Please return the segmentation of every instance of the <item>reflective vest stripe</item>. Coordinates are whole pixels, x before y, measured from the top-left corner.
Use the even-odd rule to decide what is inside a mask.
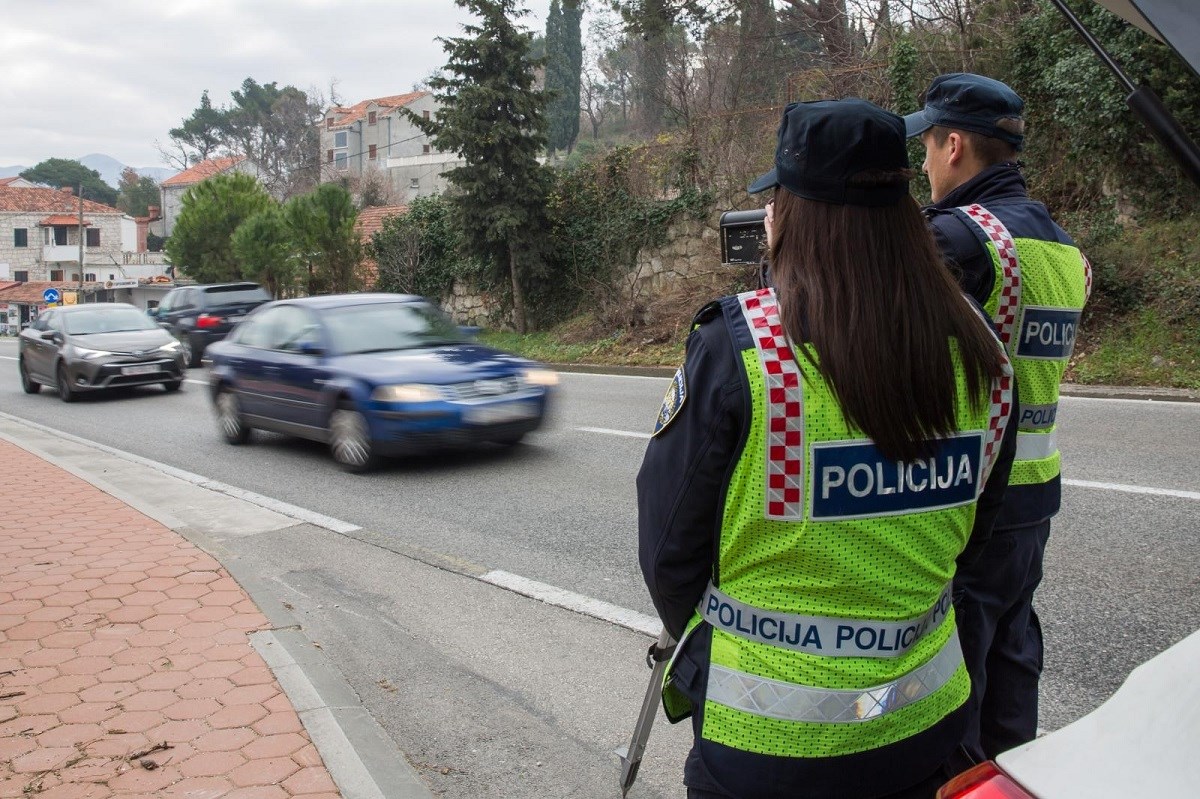
[[[978,203],[961,209],[979,226],[994,245],[1000,258],[1003,272],[1003,283],[1000,291],[999,304],[993,319],[998,335],[1009,353],[1016,351],[1014,345],[1017,315],[1021,305],[1021,278],[1016,243],[1004,224]]]
[[[1001,345],[1004,374],[994,379],[990,395],[991,407],[988,430],[986,434],[982,477],[977,486],[976,497],[981,495],[999,454],[1012,411],[1013,396],[1012,392],[1013,368]]]
[[[802,481],[804,476],[804,421],[801,373],[789,339],[781,324],[776,298],[772,289],[762,289],[756,292],[739,295],[740,308],[753,338],[765,381],[768,444],[767,449],[765,507],[766,518],[787,521],[801,521],[804,517]]]
[[[1083,262],[1085,279],[1085,304],[1090,298],[1093,280],[1093,270],[1090,261],[1081,252],[1081,257]]]
[[[845,723],[869,721],[896,711],[929,696],[948,683],[963,664],[963,658],[957,635],[953,633],[939,652],[926,663],[894,681],[863,689],[841,690],[810,687],[764,678],[714,664],[710,666],[706,697],[710,701],[757,716],[796,722]]]
[[[1019,431],[1017,440],[1016,459],[1020,461],[1040,460],[1053,456],[1057,449],[1057,436],[1055,432],[1045,433],[1030,433]]]
[[[903,655],[927,634],[937,628],[948,612],[951,602],[951,587],[948,583],[936,602],[927,612],[910,619],[885,621],[803,615],[764,609],[744,603],[725,594],[709,583],[697,611],[714,628],[750,641],[814,655],[845,657],[891,658]]]

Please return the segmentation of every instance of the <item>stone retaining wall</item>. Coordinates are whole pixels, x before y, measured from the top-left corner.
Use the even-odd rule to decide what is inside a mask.
[[[618,279],[620,294],[626,297],[650,297],[667,295],[696,286],[710,287],[714,297],[731,290],[736,280],[745,274],[742,268],[723,266],[720,261],[719,234],[715,218],[711,221],[685,220],[671,227],[665,245],[644,250],[640,253],[632,270]],[[502,297],[480,293],[464,282],[456,280],[448,297],[443,298],[442,306],[458,324],[485,326],[511,326],[511,312],[504,309]]]

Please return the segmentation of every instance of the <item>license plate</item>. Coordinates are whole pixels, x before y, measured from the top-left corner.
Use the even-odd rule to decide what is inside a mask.
[[[121,368],[121,374],[125,376],[148,374],[158,371],[158,366],[153,364],[147,364],[143,365],[139,365],[125,366]]]
[[[464,421],[470,424],[480,425],[497,424],[533,418],[537,415],[537,407],[531,403],[517,402],[469,408],[463,411]]]

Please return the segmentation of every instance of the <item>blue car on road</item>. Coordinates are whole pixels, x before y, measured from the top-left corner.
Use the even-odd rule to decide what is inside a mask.
[[[543,423],[556,374],[534,362],[474,342],[437,307],[419,296],[391,294],[349,294],[276,301],[262,306],[241,322],[226,339],[211,346],[210,390],[221,435],[231,444],[246,444],[254,429],[268,430],[327,443],[336,461],[349,471],[362,472],[374,467],[382,457],[487,442],[514,444]]]

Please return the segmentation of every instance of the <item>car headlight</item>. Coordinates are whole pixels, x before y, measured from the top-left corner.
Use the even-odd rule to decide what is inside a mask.
[[[559,381],[558,374],[552,370],[540,368],[525,369],[523,376],[525,382],[531,385],[547,387],[557,385]]]
[[[181,345],[179,341],[173,340],[157,348],[157,352],[175,352],[181,349]]]
[[[433,401],[443,398],[440,390],[433,386],[418,384],[402,384],[398,385],[381,386],[375,389],[372,394],[372,399],[387,402],[426,402]]]
[[[92,360],[108,356],[114,354],[108,351],[97,350],[74,346],[74,353],[84,360]]]

